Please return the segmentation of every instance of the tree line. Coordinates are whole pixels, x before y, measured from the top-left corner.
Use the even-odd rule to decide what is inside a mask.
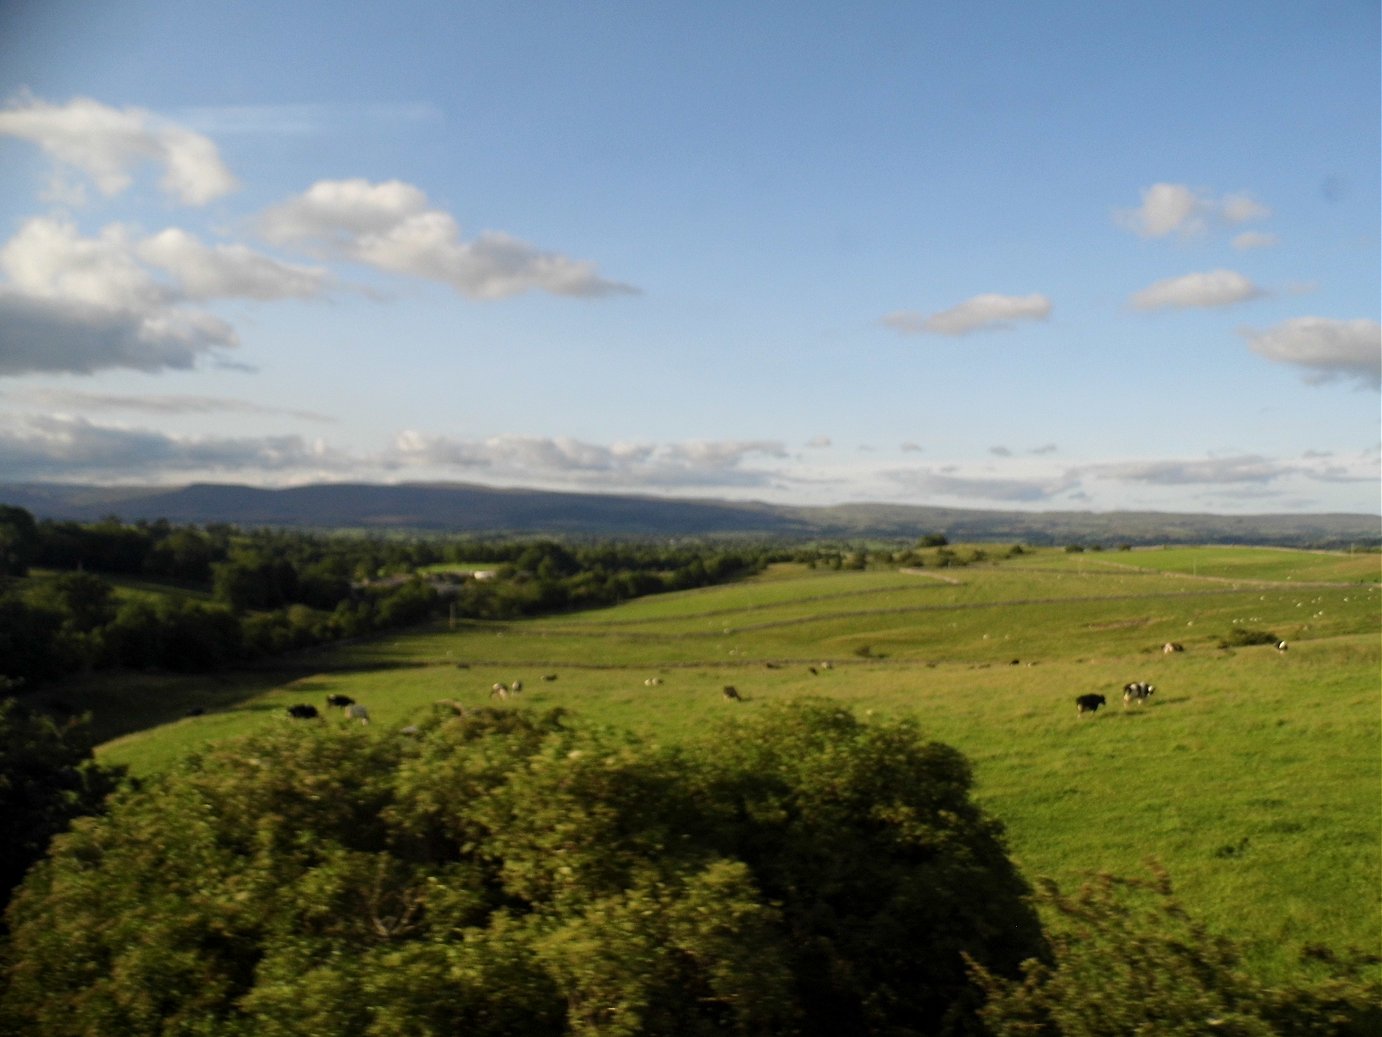
[[[24,509],[0,505],[0,675],[33,684],[78,671],[118,667],[203,672],[294,649],[422,622],[442,614],[462,619],[501,619],[610,604],[644,595],[703,586],[749,575],[783,555],[781,547],[602,543],[568,545],[550,540],[512,541],[470,537],[436,538],[378,537],[264,529],[244,530],[228,525],[176,526],[164,521],[128,524],[112,518],[93,523],[37,520]],[[111,577],[155,581],[162,592],[120,595]],[[427,570],[480,560],[489,580]]]

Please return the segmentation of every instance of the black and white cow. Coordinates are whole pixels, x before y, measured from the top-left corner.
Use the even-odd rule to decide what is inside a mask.
[[[1155,686],[1149,683],[1141,682],[1132,682],[1124,686],[1123,695],[1125,707],[1133,702],[1144,703],[1155,690]]]
[[[735,687],[730,685],[725,685],[722,692],[724,699],[738,701],[743,701],[742,697]]]
[[[354,704],[354,699],[344,694],[334,693],[326,696],[326,702],[328,706],[344,709]]]
[[[315,706],[308,704],[295,704],[287,708],[288,715],[295,719],[310,719],[318,717],[319,713]]]

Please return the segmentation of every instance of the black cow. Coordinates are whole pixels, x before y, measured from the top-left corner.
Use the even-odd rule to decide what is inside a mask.
[[[1124,686],[1123,695],[1125,706],[1135,701],[1142,703],[1146,701],[1155,690],[1154,685],[1143,682],[1132,682]]]
[[[728,700],[743,701],[742,697],[735,687],[727,685],[723,687],[723,696]]]
[[[329,707],[345,708],[355,704],[355,700],[347,695],[336,693],[326,696],[326,702]]]
[[[1096,712],[1100,707],[1106,704],[1106,699],[1104,695],[1100,694],[1085,694],[1077,697],[1076,702],[1079,714],[1090,713]]]
[[[296,704],[286,708],[290,717],[297,719],[311,719],[319,716],[318,710],[313,706],[309,704]]]

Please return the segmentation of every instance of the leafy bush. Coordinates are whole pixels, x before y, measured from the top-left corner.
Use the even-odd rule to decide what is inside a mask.
[[[0,843],[0,904],[5,903],[26,872],[45,853],[53,836],[66,828],[74,817],[96,811],[105,797],[113,789],[119,773],[94,764],[82,720],[60,724],[12,699],[0,699],[0,817],[4,818],[4,839]],[[9,691],[7,683],[0,679],[0,692]]]
[[[764,712],[701,750],[671,751],[567,725],[562,716],[490,711],[431,719],[412,737],[332,723],[295,723],[208,753],[157,784],[119,794],[108,817],[80,822],[22,888],[11,909],[2,1022],[16,1032],[155,1034],[707,1034],[945,1033],[974,1025],[964,953],[1000,976],[1042,949],[1037,922],[993,823],[971,803],[969,766],[952,748],[924,742],[911,724],[864,724],[834,705],[802,704]]]
[[[1280,639],[1273,632],[1243,627],[1233,627],[1228,635],[1220,641],[1220,648],[1241,647],[1279,643]]]
[[[1286,988],[1269,988],[1242,972],[1238,950],[1229,940],[1211,935],[1185,912],[1173,895],[1168,875],[1154,867],[1151,879],[1123,879],[1098,874],[1072,896],[1063,894],[1052,882],[1044,883],[1038,898],[1057,918],[1051,933],[1053,962],[1027,962],[1022,981],[1000,978],[976,962],[972,970],[989,998],[979,1014],[996,1037],[1125,1037],[1130,1034],[1184,1035],[1217,1034],[1244,1037],[1327,1035],[1364,1037],[1382,1032],[1382,985],[1365,977],[1366,958],[1342,961],[1317,952],[1329,974]]]

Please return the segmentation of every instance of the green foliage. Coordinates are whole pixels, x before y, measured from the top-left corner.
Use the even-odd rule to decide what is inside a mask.
[[[1221,648],[1241,647],[1279,643],[1280,639],[1277,635],[1269,631],[1242,627],[1234,627],[1219,643]]]
[[[1154,868],[1152,879],[1120,879],[1098,874],[1072,896],[1061,893],[1054,883],[1045,882],[1038,899],[1057,918],[1052,930],[1052,962],[1028,962],[1021,981],[994,976],[984,965],[973,963],[973,972],[989,998],[979,1013],[996,1037],[1123,1037],[1130,1034],[1185,1035],[1220,1034],[1244,1037],[1327,1035],[1361,1037],[1382,1032],[1382,984],[1362,978],[1362,967],[1378,961],[1326,959],[1328,974],[1285,987],[1266,987],[1243,972],[1238,949],[1229,941],[1212,935],[1175,900],[1166,872]]]
[[[193,760],[166,779],[117,795],[109,816],[80,823],[31,876],[11,906],[3,1021],[14,1032],[155,1034],[567,1034],[634,1035],[935,1033],[960,1031],[969,988],[962,952],[1001,976],[1041,949],[1040,933],[995,825],[970,802],[968,767],[956,751],[923,741],[910,723],[865,724],[835,705],[803,704],[764,712],[714,748],[677,752],[570,725],[562,716],[485,710],[433,717],[413,737],[355,726],[292,722]]]
[[[118,772],[94,764],[83,720],[60,724],[29,709],[13,699],[0,699],[0,817],[4,817],[4,838],[0,845],[0,904],[4,904],[29,867],[44,855],[52,837],[67,827],[72,818],[95,811],[114,786]]]
[[[32,514],[21,508],[0,504],[0,576],[25,576],[38,548],[38,535],[37,526]]]

